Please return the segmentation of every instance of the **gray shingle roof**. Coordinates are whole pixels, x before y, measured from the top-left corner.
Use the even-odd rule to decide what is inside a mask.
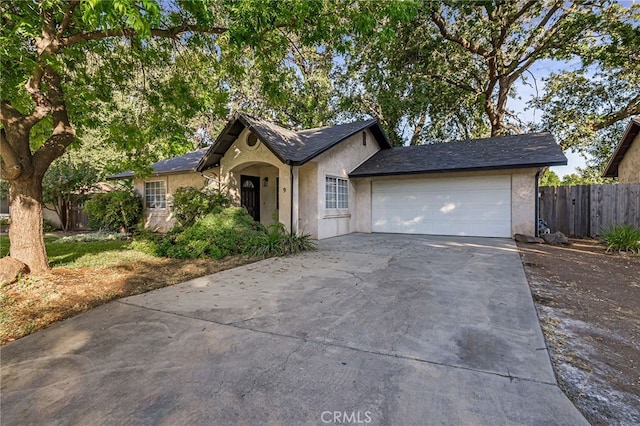
[[[380,151],[350,173],[349,177],[361,177],[426,173],[519,168],[528,167],[538,167],[567,164],[566,158],[550,133],[535,133],[520,135],[495,137],[482,139],[388,149]]]
[[[603,177],[618,177],[618,167],[625,155],[627,151],[631,146],[635,138],[640,132],[640,116],[632,117],[620,141],[616,147],[607,165],[603,174]]]
[[[153,175],[159,175],[174,174],[195,171],[196,166],[208,149],[209,147],[190,152],[181,156],[172,158],[154,163],[151,166],[153,170]],[[109,180],[126,179],[134,178],[134,171],[128,171],[122,173],[116,174],[108,177]]]
[[[258,136],[280,161],[287,164],[302,165],[356,133],[368,128],[372,131],[377,140],[383,148],[390,148],[391,144],[382,129],[377,120],[369,120],[319,128],[296,131],[286,129],[272,123],[260,120],[243,113],[236,113],[221,133],[197,166],[198,171],[217,165],[222,157],[244,129],[248,128]]]

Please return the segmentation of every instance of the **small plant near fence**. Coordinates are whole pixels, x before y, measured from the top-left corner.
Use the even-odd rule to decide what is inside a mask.
[[[602,241],[607,245],[607,252],[631,252],[636,254],[640,254],[640,228],[630,225],[615,225],[606,230],[601,237]]]

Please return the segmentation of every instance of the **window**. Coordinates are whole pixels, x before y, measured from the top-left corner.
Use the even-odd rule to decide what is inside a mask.
[[[348,209],[348,181],[344,179],[332,177],[326,177],[325,204],[326,209]]]
[[[257,136],[253,133],[250,133],[247,137],[247,144],[249,147],[253,147],[257,144],[258,140]]]
[[[146,208],[151,209],[166,209],[166,187],[164,181],[154,181],[152,182],[145,182],[145,200]]]

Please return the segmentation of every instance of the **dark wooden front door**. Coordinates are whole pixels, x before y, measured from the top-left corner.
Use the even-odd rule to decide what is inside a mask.
[[[256,221],[260,221],[260,177],[241,175],[241,205],[246,208],[248,212]]]

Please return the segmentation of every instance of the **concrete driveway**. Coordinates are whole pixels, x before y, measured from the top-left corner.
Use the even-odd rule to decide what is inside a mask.
[[[512,241],[500,239],[355,234],[319,242],[319,251],[288,258],[271,259],[108,304],[10,344],[1,350],[1,424],[252,424],[371,424],[408,425],[441,424],[588,424],[556,384],[516,246]]]

